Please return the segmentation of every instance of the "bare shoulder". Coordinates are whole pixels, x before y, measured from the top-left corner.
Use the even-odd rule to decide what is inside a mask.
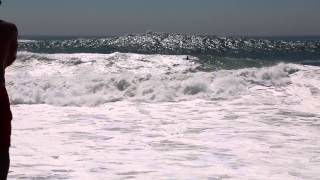
[[[18,32],[18,30],[15,24],[9,22],[1,21],[0,22],[0,37],[1,39],[6,38],[11,38],[9,39],[16,37]]]
[[[0,20],[0,24],[1,30],[3,28],[8,30],[17,31],[17,29],[16,25],[10,22],[8,22]]]

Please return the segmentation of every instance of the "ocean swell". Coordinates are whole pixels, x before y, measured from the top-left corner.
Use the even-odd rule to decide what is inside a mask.
[[[34,41],[21,40],[19,44],[20,51],[26,51],[42,53],[111,53],[115,52],[130,53],[153,54],[167,54],[176,55],[180,54],[197,55],[209,55],[217,57],[253,58],[264,59],[277,59],[293,61],[302,60],[319,60],[320,56],[320,41],[314,40],[272,40],[257,38],[216,37],[218,36],[200,35],[177,34],[161,33],[146,33],[144,34],[128,35],[124,36],[100,38],[85,38],[63,39],[46,39]]]

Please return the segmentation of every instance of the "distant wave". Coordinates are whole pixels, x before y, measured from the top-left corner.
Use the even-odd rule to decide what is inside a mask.
[[[26,51],[42,53],[111,53],[116,52],[150,54],[166,54],[175,55],[180,54],[197,55],[208,55],[218,57],[251,58],[267,59],[296,60],[320,60],[320,40],[276,40],[252,38],[232,38],[212,36],[200,35],[174,34],[164,33],[146,33],[144,34],[130,35],[117,37],[99,38],[87,38],[67,39],[26,41],[24,40],[19,42],[19,49],[22,51]]]

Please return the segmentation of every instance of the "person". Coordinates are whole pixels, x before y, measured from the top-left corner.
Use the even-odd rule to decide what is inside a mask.
[[[18,44],[17,40],[18,32],[17,28],[14,24],[0,20],[0,180],[6,180],[7,178],[9,168],[10,164],[9,152],[11,131],[11,123],[12,117],[9,100],[7,92],[5,85],[5,69],[13,63],[16,58]]]

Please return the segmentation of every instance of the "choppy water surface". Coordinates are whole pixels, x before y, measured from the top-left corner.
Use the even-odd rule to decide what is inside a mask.
[[[76,53],[72,50],[53,52],[44,49],[45,43],[62,45],[67,49],[69,43],[75,40],[48,41],[24,41],[16,63],[6,71],[7,85],[14,113],[13,132],[11,179],[244,179],[304,179],[317,180],[320,176],[320,67],[304,65],[307,61],[316,66],[318,59],[317,41],[309,41],[302,45],[309,54],[298,51],[305,57],[289,60],[271,59],[267,54],[257,60],[251,56],[225,56],[209,53],[192,54],[186,53],[172,53],[177,55],[122,53],[117,52],[107,54],[90,52]],[[186,39],[185,48],[189,42],[199,42],[189,36],[182,36]],[[125,38],[145,38],[151,34],[143,36],[130,36]],[[167,38],[180,42],[179,36],[174,39],[169,34]],[[126,37],[112,38],[119,43]],[[287,58],[294,54],[287,49]],[[290,48],[299,46],[291,43]],[[260,49],[256,44],[253,49]]]

